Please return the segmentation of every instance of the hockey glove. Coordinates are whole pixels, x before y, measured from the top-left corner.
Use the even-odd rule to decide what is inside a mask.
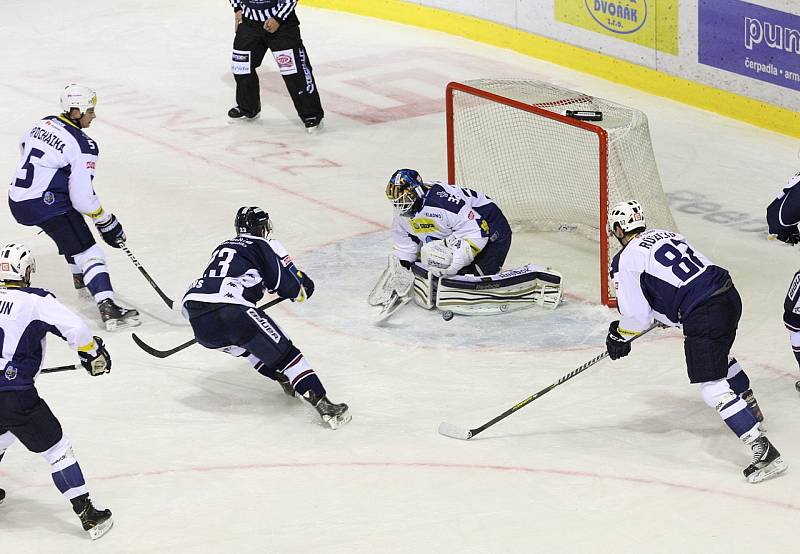
[[[117,218],[112,214],[108,219],[96,222],[95,225],[101,234],[104,241],[110,246],[116,248],[120,248],[122,244],[127,240],[121,224]]]
[[[795,245],[800,243],[800,232],[797,225],[791,227],[776,234],[776,238],[781,241],[787,244],[791,245]]]
[[[631,344],[620,334],[618,329],[619,325],[618,319],[610,324],[606,342],[607,349],[610,359],[615,360],[627,356],[631,350]]]
[[[78,352],[81,364],[87,371],[90,375],[95,376],[101,375],[105,373],[110,373],[111,369],[111,358],[103,343],[102,339],[98,336],[94,336],[95,350],[95,354],[91,354],[87,352]]]
[[[314,283],[308,275],[298,269],[297,273],[297,277],[301,280],[301,288],[298,296],[294,301],[302,302],[312,296],[315,289]]]

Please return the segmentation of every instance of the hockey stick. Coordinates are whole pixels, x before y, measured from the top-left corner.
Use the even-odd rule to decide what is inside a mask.
[[[74,370],[82,368],[82,366],[78,364],[69,365],[61,366],[46,368],[41,369],[40,373],[54,373],[58,372]]]
[[[444,436],[464,440],[468,440],[505,418],[524,407],[566,381],[574,377],[608,356],[608,351],[604,351],[564,376],[554,383],[525,399],[496,417],[482,425],[476,428],[468,430],[446,422],[441,422],[437,431]],[[650,327],[638,335],[632,338],[630,342],[642,336],[660,325],[655,324]]]
[[[119,242],[121,249],[126,253],[129,258],[157,293],[171,310],[173,307],[173,300],[168,297],[155,282],[126,245],[124,242]]]
[[[196,337],[168,350],[159,350],[152,347],[147,344],[134,333],[132,333],[132,338],[135,343],[138,346],[147,353],[158,358],[165,358],[191,346],[197,342]],[[286,300],[286,298],[277,298],[260,307],[266,309]]]

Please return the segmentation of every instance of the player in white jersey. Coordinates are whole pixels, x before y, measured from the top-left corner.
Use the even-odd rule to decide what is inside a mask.
[[[101,318],[108,330],[139,325],[139,315],[136,310],[123,308],[114,303],[114,295],[103,252],[96,242],[83,216],[91,218],[106,243],[119,249],[126,239],[122,226],[116,217],[103,209],[93,187],[93,181],[99,150],[97,143],[84,132],[95,119],[96,93],[85,86],[71,84],[64,89],[60,100],[62,111],[61,115],[45,117],[34,125],[20,140],[21,159],[12,179],[9,191],[9,205],[13,216],[22,225],[40,227],[56,244],[60,253],[67,259],[76,289],[88,288],[98,306]]]
[[[264,309],[257,306],[267,292],[302,303],[314,293],[314,284],[308,275],[297,268],[283,246],[276,239],[268,238],[273,226],[267,213],[257,207],[241,207],[235,218],[236,237],[223,242],[214,251],[201,277],[193,282],[183,298],[183,315],[188,318],[198,341],[204,347],[246,358],[259,373],[279,383],[286,394],[303,398],[315,408],[324,422],[334,430],[352,420],[346,403],[331,403],[320,379],[304,355]]]
[[[8,447],[18,439],[29,451],[41,454],[50,465],[53,482],[61,493],[70,501],[84,528],[92,539],[98,538],[110,529],[113,523],[110,510],[98,510],[93,505],[80,467],[74,454],[70,440],[63,432],[60,423],[44,400],[39,397],[35,384],[44,357],[47,332],[52,333],[66,340],[71,348],[77,351],[82,365],[94,377],[111,371],[111,359],[100,338],[92,335],[84,321],[64,306],[48,291],[30,286],[32,274],[35,270],[35,260],[29,249],[19,244],[7,244],[0,249],[0,356],[0,461]]]
[[[800,171],[790,178],[787,184],[779,195],[767,208],[766,212],[769,231],[776,239],[788,244],[793,245],[800,243],[800,231],[797,226],[800,221],[800,180]],[[797,271],[791,280],[784,303],[783,323],[789,332],[793,353],[797,362],[800,366],[800,271]],[[800,393],[800,380],[795,383],[796,390]]]
[[[499,273],[511,245],[512,231],[500,208],[489,198],[481,192],[436,181],[424,183],[417,171],[410,169],[399,169],[391,176],[386,191],[387,196],[396,208],[391,227],[394,240],[394,255],[408,268],[421,257],[421,265],[436,276],[450,276],[458,274],[489,275]]]
[[[443,311],[446,319],[456,313],[471,315],[505,313],[539,304],[554,308],[561,302],[561,275],[547,268],[531,264],[501,272],[511,244],[512,231],[499,206],[482,192],[437,181],[424,182],[416,170],[399,168],[391,177],[386,187],[386,195],[395,208],[391,228],[394,244],[388,266],[368,297],[368,304],[382,307],[380,319],[384,319],[413,297],[417,304],[427,309],[435,306]]]
[[[711,407],[715,408],[729,428],[752,449],[753,461],[743,472],[748,482],[758,482],[782,472],[787,468],[778,452],[761,430],[759,422],[763,417],[750,387],[750,380],[737,361],[729,356],[742,310],[741,300],[728,272],[715,264],[694,248],[678,233],[659,229],[647,230],[644,213],[639,203],[633,200],[619,204],[610,211],[607,231],[618,239],[623,248],[612,260],[610,276],[614,284],[621,319],[611,323],[606,341],[609,357],[614,360],[629,355],[631,345],[628,341],[651,326],[655,320],[664,325],[682,327],[684,338],[684,349],[690,383],[698,384],[704,401]]]

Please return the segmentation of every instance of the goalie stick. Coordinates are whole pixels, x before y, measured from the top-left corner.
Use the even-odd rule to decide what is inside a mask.
[[[132,333],[132,338],[136,345],[138,346],[147,353],[158,358],[165,358],[191,346],[197,342],[196,337],[168,350],[159,350],[150,346],[141,339],[134,333]],[[287,299],[285,298],[277,298],[260,307],[265,309],[273,306]]]
[[[608,356],[608,351],[604,351],[545,388],[530,396],[491,420],[476,428],[472,429],[465,429],[446,422],[439,423],[438,433],[448,437],[464,440],[468,440],[505,418],[524,407],[566,381],[574,377]],[[630,342],[644,335],[660,325],[656,323],[638,335],[632,338]]]
[[[165,294],[143,267],[124,242],[119,242],[121,248],[157,293],[170,309],[173,309],[174,302]]]

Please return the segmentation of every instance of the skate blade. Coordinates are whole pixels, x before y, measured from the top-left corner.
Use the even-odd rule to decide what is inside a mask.
[[[323,122],[320,122],[318,125],[311,127],[306,128],[306,132],[310,135],[315,135],[319,133],[323,130]]]
[[[109,517],[108,519],[98,524],[94,527],[88,530],[87,532],[92,540],[96,540],[101,537],[111,529],[113,525],[113,519]]]
[[[774,460],[773,462],[757,471],[747,477],[747,481],[751,483],[758,483],[777,475],[787,470],[789,468],[780,457]]]
[[[323,421],[333,430],[335,430],[351,421],[352,417],[349,411],[344,413],[337,416],[323,416]]]
[[[109,320],[105,322],[105,324],[107,331],[112,331],[139,326],[141,322],[137,316],[133,316],[122,320]]]

